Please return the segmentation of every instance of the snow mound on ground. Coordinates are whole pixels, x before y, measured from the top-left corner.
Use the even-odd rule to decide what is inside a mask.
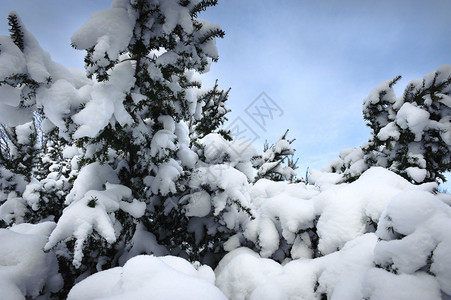
[[[181,258],[168,256],[159,258],[153,256],[141,255],[130,259],[124,266],[111,269],[94,274],[74,286],[68,296],[68,300],[110,299],[148,299],[146,298],[158,299],[226,299],[219,289],[213,285],[214,279],[214,274],[211,268],[207,266],[201,266],[197,269],[187,261]]]
[[[34,299],[40,295],[58,291],[62,286],[62,278],[58,271],[58,264],[54,253],[44,253],[43,247],[51,230],[55,227],[55,223],[51,222],[45,222],[37,225],[27,224],[16,225],[9,229],[0,229],[0,271],[0,299],[25,299],[25,297],[30,297]]]
[[[372,267],[373,250],[378,238],[373,234],[366,234],[349,243],[339,252],[315,259],[302,259],[294,260],[282,266],[273,260],[260,257],[245,248],[236,249],[225,256],[215,271],[217,276],[216,284],[229,299],[253,299],[257,300],[268,299],[317,299],[326,291],[331,299],[362,299],[360,284],[366,271]]]
[[[216,284],[229,299],[319,299],[327,296],[327,299],[438,299],[448,299],[451,277],[449,226],[451,208],[434,195],[424,191],[404,191],[390,201],[378,225],[379,230],[375,233],[367,233],[357,237],[348,242],[339,250],[324,256],[312,259],[296,259],[281,265],[272,260],[264,258],[247,248],[238,248],[225,256],[215,271],[217,277]],[[401,231],[408,236],[398,240]]]

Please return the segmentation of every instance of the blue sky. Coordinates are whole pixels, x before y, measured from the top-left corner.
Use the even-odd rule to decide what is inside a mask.
[[[447,0],[341,0],[283,0],[220,0],[218,5],[201,14],[200,17],[221,25],[226,33],[225,38],[217,42],[220,59],[205,76],[204,85],[212,85],[217,77],[222,88],[232,88],[228,104],[232,111],[229,124],[243,122],[241,128],[248,127],[247,135],[251,138],[255,137],[254,145],[260,151],[264,141],[274,142],[286,129],[290,129],[289,137],[296,139],[294,146],[300,163],[299,174],[304,174],[307,167],[319,169],[345,148],[359,146],[368,140],[370,133],[363,120],[361,110],[363,100],[375,86],[383,81],[402,74],[403,78],[396,86],[399,97],[409,80],[422,77],[427,73],[435,70],[442,64],[451,63],[451,1]],[[77,1],[59,0],[2,0],[0,11],[4,21],[0,23],[0,35],[8,34],[6,16],[10,10],[16,10],[30,31],[37,37],[43,48],[50,52],[53,59],[67,66],[83,68],[83,52],[70,49],[70,37],[96,10],[109,8],[111,0],[81,0]],[[263,91],[280,110],[274,112],[272,118],[267,118],[263,128],[248,115],[245,110],[261,103],[261,98],[257,98]]]

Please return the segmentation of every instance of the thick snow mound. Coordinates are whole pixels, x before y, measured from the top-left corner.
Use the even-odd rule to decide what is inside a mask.
[[[216,284],[229,299],[253,299],[257,300],[268,299],[319,299],[323,293],[327,293],[330,299],[363,299],[360,286],[365,274],[373,265],[373,250],[378,238],[373,234],[366,234],[348,243],[341,251],[316,259],[302,259],[294,260],[284,265],[279,264],[272,260],[260,257],[248,249],[244,248],[239,248],[226,255],[220,263],[215,272],[217,276]]]
[[[55,223],[51,222],[47,222],[36,225],[24,224],[15,226],[10,229],[0,229],[0,270],[0,299],[25,299],[26,296],[34,299],[41,294],[58,291],[62,286],[62,278],[58,272],[58,264],[54,253],[44,253],[43,247],[47,240],[48,233],[54,228]]]
[[[417,186],[410,183],[400,176],[386,169],[378,167],[373,167],[361,175],[358,180],[350,184],[334,186],[320,194],[315,199],[315,208],[316,214],[320,216],[317,226],[319,238],[320,238],[318,247],[320,252],[324,254],[331,253],[339,249],[347,242],[365,233],[370,225],[378,222],[381,215],[391,199],[403,191],[410,190],[420,190],[431,191],[437,187],[435,183],[421,185]]]
[[[74,286],[68,296],[68,300],[111,299],[197,299],[226,299],[219,289],[214,286],[214,274],[211,268],[207,266],[199,266],[197,269],[187,261],[181,258],[168,256],[158,258],[153,256],[141,255],[130,259],[124,266],[111,269],[94,274]]]
[[[377,300],[394,299],[417,300],[422,300],[426,299],[431,300],[438,300],[442,299],[437,281],[435,280],[433,276],[423,273],[414,275],[402,274],[398,275],[379,269],[374,268],[367,273],[363,286],[363,295],[368,299]]]

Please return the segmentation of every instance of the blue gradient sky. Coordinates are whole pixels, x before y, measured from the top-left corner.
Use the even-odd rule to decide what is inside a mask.
[[[402,74],[403,78],[396,86],[399,97],[408,82],[436,69],[442,64],[451,63],[451,0],[341,0],[283,0],[220,0],[218,5],[199,16],[221,26],[226,32],[226,37],[217,42],[220,58],[205,77],[204,83],[208,86],[218,77],[221,88],[232,88],[228,105],[233,111],[229,116],[230,121],[240,118],[258,135],[254,145],[260,150],[265,139],[272,143],[289,127],[289,138],[297,138],[294,144],[300,163],[299,175],[304,174],[307,167],[318,169],[337,155],[341,149],[360,145],[368,140],[370,133],[363,120],[361,110],[363,98],[380,82]],[[28,28],[37,38],[43,48],[50,52],[53,59],[67,66],[82,68],[84,53],[70,48],[70,37],[89,17],[93,11],[110,7],[110,0],[1,0],[0,15],[4,19],[0,24],[0,35],[8,34],[6,17],[10,10],[16,10]],[[266,129],[261,129],[244,111],[264,91],[283,111],[283,115],[268,119]]]

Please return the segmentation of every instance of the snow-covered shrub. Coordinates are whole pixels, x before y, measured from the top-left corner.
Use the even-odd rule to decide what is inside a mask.
[[[439,299],[449,294],[449,224],[451,208],[431,192],[437,187],[435,183],[413,185],[400,176],[382,168],[371,168],[354,182],[335,185],[327,183],[320,187],[307,189],[301,185],[258,181],[250,194],[255,197],[256,220],[249,223],[245,236],[266,246],[258,248],[259,254],[247,248],[237,248],[226,255],[215,270],[218,286],[229,299],[349,299]],[[317,256],[314,255],[311,242],[300,228],[309,222],[310,230],[314,229],[317,236]],[[287,247],[295,235],[298,241]],[[283,259],[281,265],[273,261]],[[283,252],[284,249],[291,249],[291,253]],[[311,221],[318,217],[316,224]]]
[[[451,237],[449,233],[451,229],[451,207],[443,202],[436,196],[426,192],[410,191],[399,195],[390,202],[380,219],[378,229],[376,233],[381,240],[375,247],[374,258],[376,266],[399,276],[381,275],[380,279],[374,280],[371,286],[378,286],[389,278],[396,281],[401,281],[401,278],[409,278],[413,281],[421,282],[425,289],[437,291],[437,287],[446,294],[451,295]],[[369,287],[368,292],[371,296],[371,288]],[[381,271],[373,271],[381,273]]]
[[[259,179],[251,189],[251,195],[255,209],[255,219],[251,220],[245,227],[244,236],[247,242],[251,242],[262,257],[271,257],[279,261],[283,261],[286,258],[312,257],[317,241],[316,228],[317,215],[315,214],[313,197],[319,194],[318,189],[312,186],[307,186],[303,183],[290,184],[283,182],[275,182],[265,179]]]
[[[359,179],[349,184],[334,185],[326,180],[321,181],[318,174],[312,177],[313,182],[317,181],[317,186],[307,185],[303,183],[291,184],[274,182],[262,179],[255,184],[251,190],[252,203],[255,207],[254,220],[249,221],[246,225],[243,236],[247,242],[251,242],[262,257],[269,257],[281,262],[287,259],[312,258],[331,253],[341,249],[348,242],[363,234],[375,231],[381,215],[390,199],[405,190],[422,190],[431,192],[438,186],[434,183],[429,183],[417,186],[410,183],[400,176],[388,170],[378,167],[373,167],[361,175]]]
[[[155,227],[151,232],[161,232],[164,240],[162,244],[166,245],[172,254],[177,255],[214,266],[225,253],[227,246],[226,242],[238,233],[253,216],[253,208],[249,192],[250,186],[249,182],[253,175],[250,159],[256,153],[252,146],[240,141],[227,141],[221,134],[212,133],[199,140],[193,149],[196,155],[192,161],[194,166],[188,179],[186,189],[181,196],[168,198],[164,203],[165,212],[158,215],[155,214],[153,223]]]
[[[377,225],[383,212],[391,199],[402,191],[411,190],[433,192],[437,187],[437,183],[427,183],[420,185],[413,185],[400,176],[386,169],[378,167],[373,167],[361,175],[359,179],[349,184],[339,185],[334,186],[324,191],[315,198],[315,213],[320,216],[318,221],[317,228],[319,239],[318,250],[323,254],[331,253],[339,249],[347,242],[366,232],[372,232],[377,229]]]

